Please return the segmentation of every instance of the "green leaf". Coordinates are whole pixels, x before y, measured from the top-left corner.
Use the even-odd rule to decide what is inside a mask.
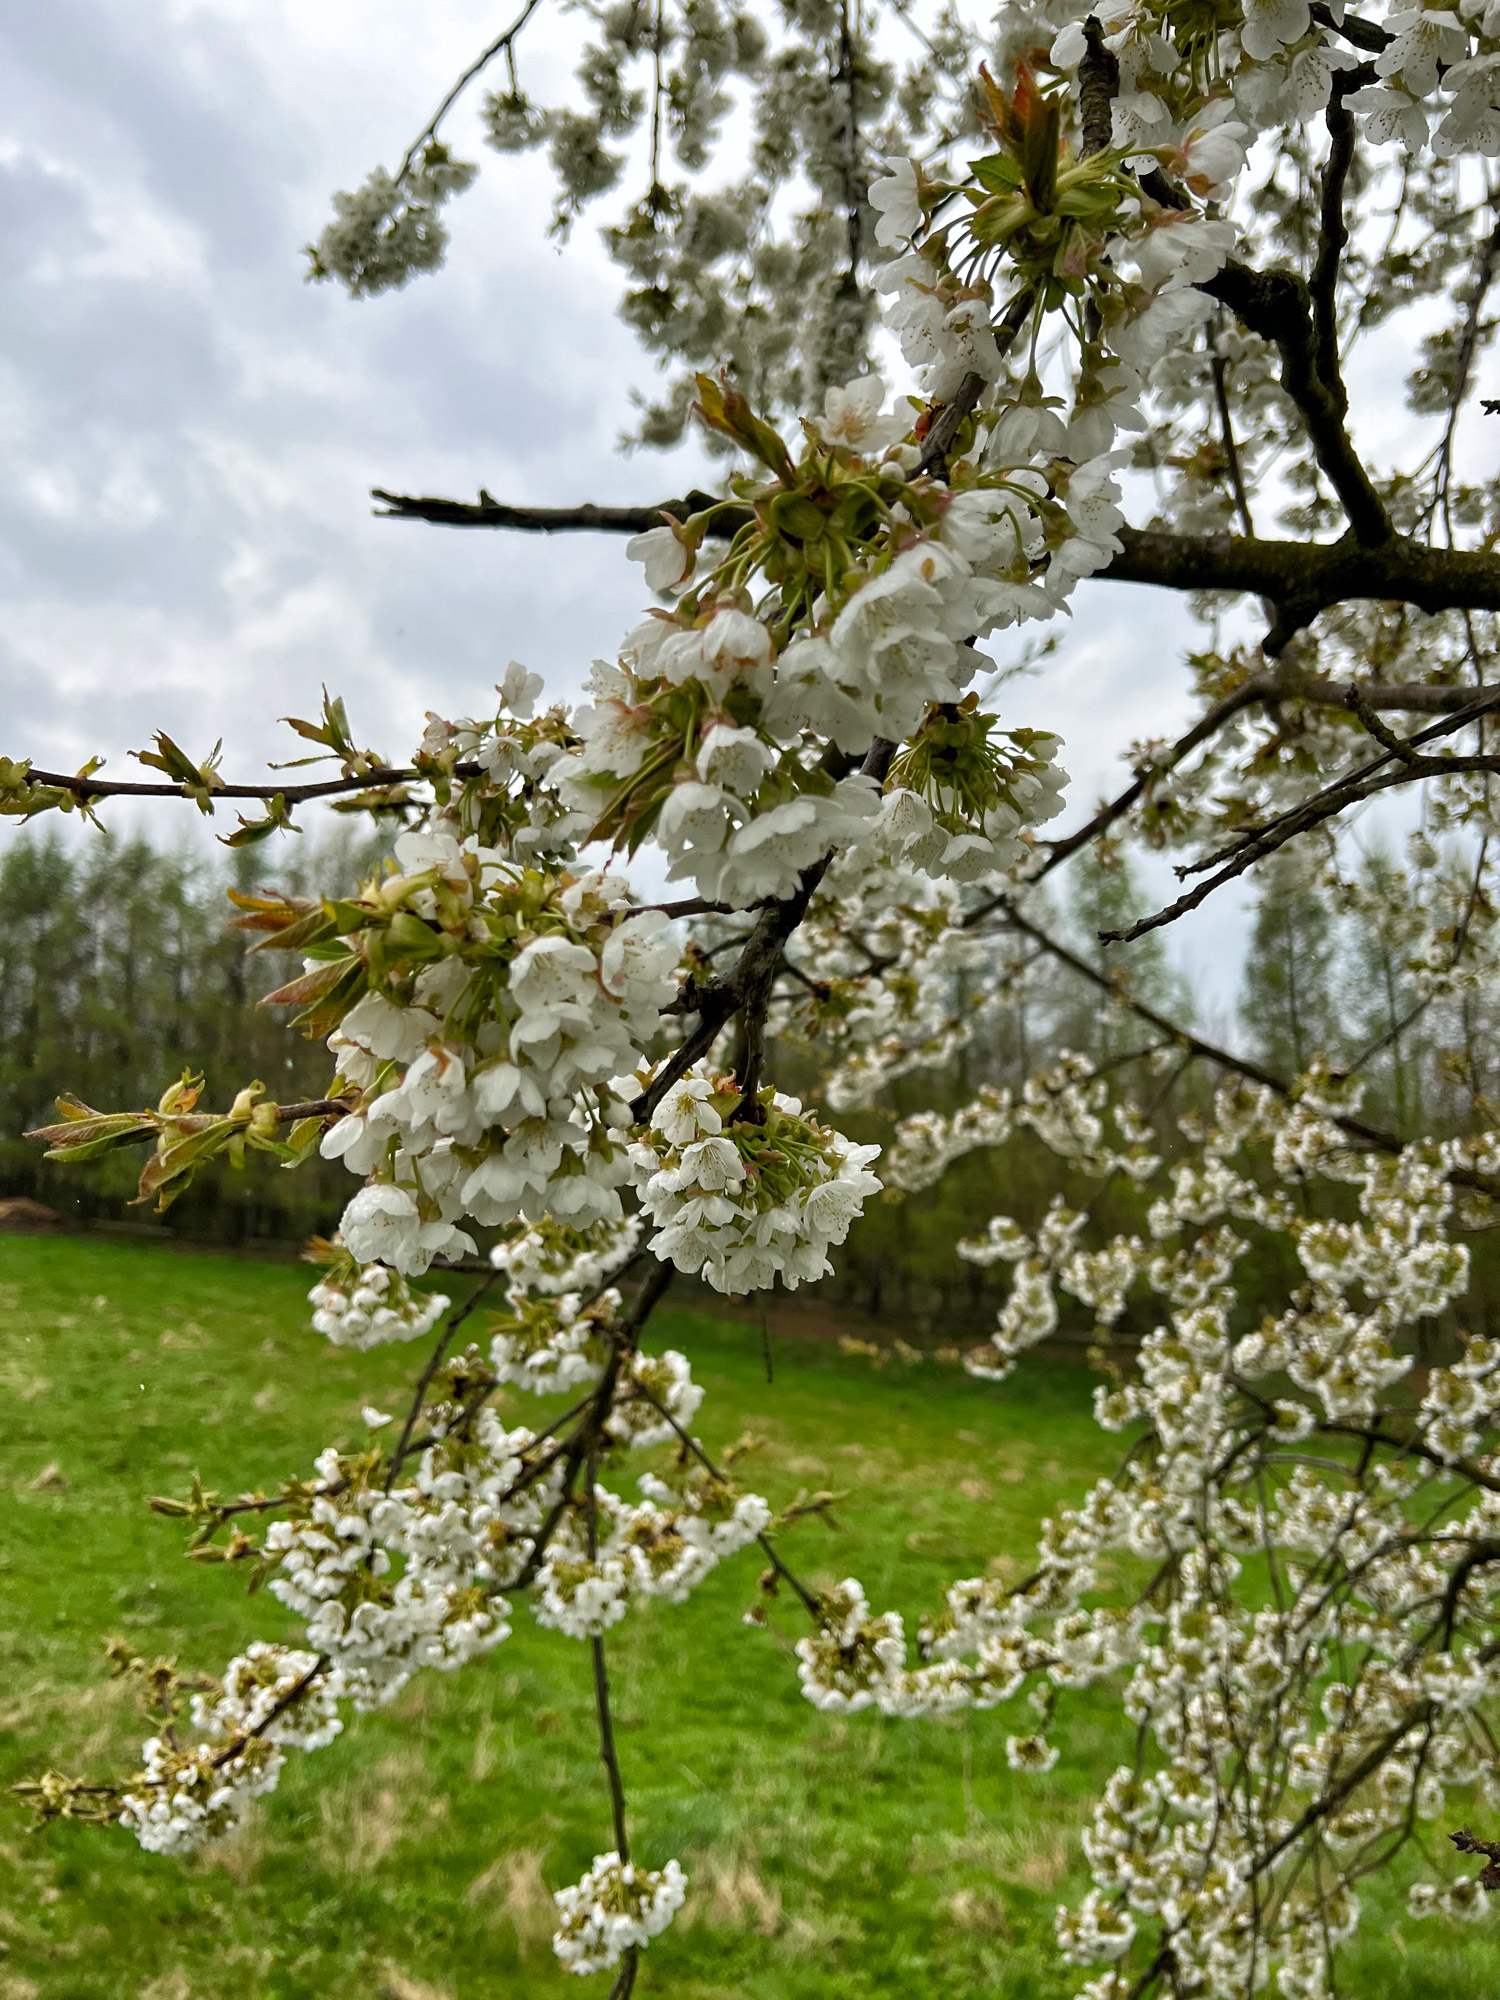
[[[1020,162],[1001,152],[970,162],[972,176],[991,193],[1013,192],[1024,185],[1024,174]]]

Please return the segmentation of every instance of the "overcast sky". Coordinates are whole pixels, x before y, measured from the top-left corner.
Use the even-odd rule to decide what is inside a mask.
[[[10,246],[0,273],[0,408],[8,468],[0,489],[0,752],[63,768],[104,751],[116,776],[159,725],[200,755],[222,734],[228,770],[248,776],[292,746],[273,718],[314,712],[322,682],[345,694],[362,737],[399,759],[416,738],[424,711],[472,712],[513,656],[542,671],[552,692],[576,691],[593,655],[609,652],[646,600],[619,541],[456,532],[372,518],[367,488],[563,501],[665,498],[692,477],[694,457],[618,454],[632,386],[650,386],[651,366],[611,314],[619,284],[587,221],[563,251],[545,239],[550,187],[540,163],[485,155],[481,185],[454,205],[450,268],[372,302],[304,282],[301,246],[324,226],[331,189],[356,186],[375,162],[390,166],[500,16],[453,0],[316,0],[54,0],[8,10],[0,28],[1,172]],[[1171,600],[1127,586],[1084,586],[1058,656],[1006,699],[1014,717],[1064,734],[1078,813],[1125,775],[1118,755],[1133,737],[1169,733],[1190,713],[1180,652],[1191,627]],[[1230,905],[1175,944],[1183,963],[1221,987],[1237,924]],[[528,52],[529,80],[560,89],[565,43],[543,23]],[[452,126],[457,148],[478,155],[471,115]]]

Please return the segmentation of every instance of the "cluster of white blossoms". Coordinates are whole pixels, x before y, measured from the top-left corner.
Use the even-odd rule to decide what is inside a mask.
[[[533,1440],[529,1430],[506,1431],[487,1409],[475,1424],[473,1444],[451,1453],[441,1441],[423,1451],[412,1483],[386,1489],[370,1482],[379,1454],[351,1459],[330,1448],[317,1459],[318,1484],[299,1510],[269,1525],[264,1546],[275,1567],[266,1587],[305,1622],[308,1642],[340,1669],[343,1689],[361,1709],[387,1703],[423,1666],[452,1671],[509,1637],[508,1604],[497,1592],[514,1575],[546,1503],[546,1476],[509,1501],[503,1497],[524,1470],[524,1453]]]
[[[858,772],[834,780],[819,768],[825,744],[859,756],[878,738],[899,742],[918,733],[934,710],[958,706],[977,665],[972,641],[1026,613],[1046,614],[1042,593],[1003,579],[1047,552],[1017,547],[1015,496],[990,485],[953,493],[929,483],[920,502],[889,457],[870,473],[857,456],[847,468],[850,485],[884,486],[915,532],[914,510],[931,518],[868,574],[845,573],[842,608],[810,604],[806,625],[778,644],[770,623],[732,600],[712,596],[712,579],[674,614],[657,613],[629,636],[617,665],[595,662],[591,703],[573,717],[582,747],[555,770],[563,798],[575,810],[650,816],[650,837],[669,856],[669,879],[690,879],[704,898],[736,909],[795,894],[802,873],[831,853],[876,836],[929,872],[969,881],[1013,865],[1024,852],[1020,834],[1059,810],[1065,775],[1055,761],[1058,739],[1038,732],[1001,732],[990,748],[982,785],[960,796],[899,782],[883,801],[878,783]],[[1119,512],[1077,472],[1070,478],[1074,504],[1094,527],[1096,567],[1116,549],[1108,528]],[[671,530],[654,531],[679,548]]]
[[[154,1736],[142,1746],[142,1766],[119,1801],[119,1824],[134,1834],[144,1850],[178,1856],[235,1830],[253,1799],[275,1789],[284,1760],[279,1751],[262,1737],[252,1738],[229,1754],[211,1742],[181,1748],[163,1736]]]
[[[769,1286],[779,1277],[788,1290],[821,1277],[831,1269],[827,1249],[844,1241],[849,1228],[881,1184],[867,1169],[881,1148],[854,1144],[804,1111],[800,1101],[767,1087],[757,1095],[758,1123],[744,1118],[744,1094],[732,1077],[710,1074],[701,1064],[671,1085],[655,1108],[649,1127],[631,1148],[641,1205],[658,1229],[651,1246],[659,1257],[702,1277],[720,1293],[742,1293]]]
[[[257,1641],[226,1667],[221,1686],[193,1693],[191,1719],[203,1741],[181,1744],[172,1723],[142,1746],[142,1765],[119,1800],[119,1820],[149,1853],[183,1854],[235,1830],[253,1800],[276,1788],[287,1747],[310,1750],[330,1743],[343,1727],[336,1704],[342,1689],[338,1677],[317,1654]]]
[[[1151,1180],[1162,1164],[1148,1130],[1128,1103],[1110,1104],[1107,1083],[1088,1058],[1065,1049],[1047,1071],[1029,1077],[1019,1093],[990,1084],[953,1114],[918,1113],[900,1121],[888,1159],[887,1170],[893,1184],[911,1193],[934,1185],[952,1164],[975,1150],[1000,1147],[1019,1130],[1030,1130],[1049,1150],[1092,1178],[1120,1172],[1139,1185]],[[997,1237],[965,1246],[959,1253],[978,1265],[1026,1254],[1025,1239],[1008,1231]],[[1109,1135],[1108,1124],[1114,1124],[1118,1144]]]
[[[311,1325],[334,1345],[366,1349],[392,1342],[407,1342],[424,1336],[440,1321],[452,1302],[444,1293],[415,1293],[400,1273],[376,1262],[360,1267],[335,1238],[324,1277],[308,1292],[308,1301],[314,1308]]]
[[[551,1295],[568,1293],[593,1294],[634,1256],[643,1229],[638,1215],[628,1214],[611,1223],[600,1223],[581,1229],[565,1227],[547,1217],[494,1246],[490,1254],[492,1266],[506,1274],[510,1294],[532,1292]]]
[[[543,687],[542,677],[513,660],[496,689],[498,713],[493,717],[445,719],[430,711],[417,757],[424,769],[441,772],[453,789],[448,806],[462,832],[528,866],[556,869],[575,866],[578,846],[588,837],[592,818],[567,809],[550,776],[574,740],[568,708],[557,703],[538,716],[534,707]]]
[[[757,1494],[735,1492],[725,1481],[711,1476],[680,1476],[674,1485],[647,1473],[637,1482],[644,1497],[633,1505],[596,1486],[591,1507],[574,1510],[554,1531],[546,1559],[537,1570],[533,1607],[538,1623],[577,1639],[594,1639],[624,1617],[632,1602],[653,1599],[679,1604],[723,1561],[755,1541],[771,1523],[771,1507]],[[619,1441],[630,1444],[660,1440],[647,1425],[639,1436],[630,1436],[628,1426]],[[681,1355],[668,1355],[661,1360],[686,1372]]]
[[[325,1133],[323,1151],[370,1179],[345,1209],[340,1233],[355,1259],[388,1263],[405,1274],[475,1247],[461,1220],[486,1226],[549,1217],[578,1227],[621,1220],[620,1186],[630,1173],[621,1133],[631,1115],[608,1081],[637,1067],[675,990],[670,977],[678,952],[660,912],[632,912],[625,883],[605,874],[545,875],[522,869],[452,832],[403,833],[395,843],[399,873],[339,912],[360,919],[343,937],[349,955],[319,969],[332,988],[340,978],[365,985],[330,1037],[340,1076],[360,1092],[358,1104]],[[389,970],[382,986],[371,982],[368,967],[377,950]]]
[[[678,1862],[670,1859],[662,1870],[644,1870],[612,1851],[596,1856],[589,1870],[578,1883],[554,1892],[559,1918],[552,1948],[568,1971],[582,1975],[613,1968],[628,1948],[642,1948],[667,1928],[686,1896],[686,1879]]]
[[[822,1623],[817,1634],[797,1640],[798,1676],[805,1696],[819,1709],[834,1714],[852,1714],[873,1704],[894,1681],[905,1662],[906,1651],[901,1616],[893,1611],[872,1617],[864,1591],[857,1581],[849,1578],[821,1598]]]
[[[530,1587],[537,1622],[580,1640],[598,1636],[641,1600],[680,1603],[717,1565],[763,1535],[772,1520],[769,1504],[675,1450],[664,1472],[641,1474],[634,1504],[596,1482],[584,1493],[572,1489],[582,1452],[526,1427],[507,1428],[486,1401],[500,1382],[472,1350],[446,1366],[410,1453],[386,1461],[378,1450],[321,1453],[309,1482],[291,1481],[259,1555],[270,1593],[305,1623],[304,1647],[255,1643],[191,1702],[192,1744],[165,1730],[144,1745],[141,1769],[121,1791],[119,1819],[152,1851],[182,1853],[233,1830],[251,1800],[275,1789],[286,1749],[319,1749],[340,1732],[340,1702],[364,1709],[388,1703],[423,1666],[451,1671],[502,1643],[511,1633],[505,1591]],[[617,1354],[604,1384],[608,1341],[587,1372],[597,1400],[585,1419],[597,1453],[681,1442],[703,1396],[683,1355]],[[631,1232],[580,1234],[548,1228],[515,1261],[534,1275],[620,1256]],[[677,1905],[647,1886],[639,1938],[619,1929],[588,1933],[583,1903],[576,1903],[559,1936],[594,1941],[562,1956],[577,1971],[589,1953],[657,1934]],[[514,1283],[502,1327],[528,1302],[565,1327],[577,1321],[576,1299],[554,1293],[531,1301]],[[593,1302],[593,1326],[608,1330],[618,1296],[607,1291]],[[544,1392],[556,1386],[555,1370],[523,1385]]]
[[[1195,22],[1166,7],[1147,6],[1104,17],[1111,30],[1104,43],[1120,62],[1120,87],[1112,105],[1114,145],[1164,155],[1189,188],[1227,200],[1253,134],[1318,117],[1327,106],[1337,73],[1359,67],[1361,56],[1339,32],[1340,13],[1315,21],[1307,0],[1246,0],[1221,18],[1220,56],[1218,92],[1206,102]],[[1461,0],[1455,8],[1393,7],[1380,24],[1369,20],[1357,49],[1368,49],[1370,29],[1385,29],[1372,66],[1379,80],[1355,90],[1348,99],[1371,145],[1400,144],[1409,155],[1430,149],[1439,159],[1463,153],[1492,157],[1500,152],[1500,81],[1500,18],[1488,0]],[[1055,38],[1051,59],[1065,68],[1076,68],[1086,52],[1082,23],[1075,19]]]
[[[193,1726],[221,1744],[256,1735],[275,1745],[312,1750],[329,1744],[343,1729],[336,1702],[343,1691],[338,1677],[317,1654],[266,1642],[254,1642],[225,1669],[221,1686],[210,1694],[194,1693],[191,1709]]]

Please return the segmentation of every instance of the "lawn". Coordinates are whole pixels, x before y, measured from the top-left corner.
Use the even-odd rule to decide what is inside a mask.
[[[279,1791],[229,1843],[187,1863],[145,1855],[123,1833],[64,1824],[29,1834],[21,1811],[0,1801],[0,2000],[467,1999],[605,1995],[608,1981],[568,1979],[552,1961],[550,1889],[572,1880],[611,1840],[583,1646],[537,1629],[518,1603],[513,1640],[457,1677],[419,1677],[389,1712],[355,1720],[334,1746],[290,1761]],[[683,2000],[1060,1999],[1080,1983],[1051,1954],[1051,1910],[1077,1877],[1079,1812],[1124,1736],[1104,1696],[1070,1707],[1063,1760],[1047,1779],[1011,1778],[1001,1749],[1014,1712],[922,1724],[822,1717],[799,1697],[791,1649],[799,1628],[789,1603],[763,1632],[742,1625],[759,1567],[753,1550],[716,1574],[687,1605],[634,1613],[609,1641],[636,1853],[649,1864],[678,1855],[691,1879],[688,1908],[645,1956],[638,1994]],[[361,1436],[360,1404],[392,1408],[417,1364],[410,1349],[355,1355],[328,1348],[306,1326],[306,1269],[116,1240],[0,1238],[0,1783],[55,1766],[84,1774],[129,1767],[144,1729],[127,1690],[105,1676],[101,1643],[111,1635],[211,1672],[253,1636],[296,1637],[294,1620],[225,1571],[183,1561],[181,1528],[146,1511],[147,1494],[184,1490],[195,1467],[220,1491],[273,1483],[329,1442]],[[753,1479],[775,1504],[821,1486],[844,1491],[833,1526],[814,1519],[786,1537],[786,1554],[815,1582],[858,1574],[875,1604],[919,1617],[953,1577],[1025,1560],[1038,1519],[1112,1462],[1118,1446],[1091,1425],[1088,1374],[1040,1363],[999,1388],[924,1368],[882,1374],[806,1335],[779,1338],[769,1383],[755,1327],[667,1310],[646,1343],[683,1347],[710,1392],[697,1426],[711,1450],[749,1429],[764,1437]],[[1460,2000],[1500,1991],[1500,1954],[1485,1931],[1458,1937],[1404,1920],[1394,1884],[1377,1902],[1349,1981],[1352,1993]]]

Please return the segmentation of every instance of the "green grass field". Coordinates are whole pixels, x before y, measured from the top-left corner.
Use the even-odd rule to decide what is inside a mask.
[[[457,1677],[419,1677],[389,1712],[355,1720],[328,1750],[290,1760],[279,1791],[229,1843],[187,1863],[143,1854],[126,1834],[68,1824],[28,1833],[21,1809],[0,1800],[0,2000],[237,2000],[237,1996],[430,2000],[604,1994],[608,1981],[569,1979],[552,1961],[550,1889],[574,1879],[611,1838],[583,1646],[537,1629],[518,1603],[513,1640]],[[753,1550],[716,1574],[687,1605],[634,1613],[610,1638],[622,1759],[639,1859],[680,1857],[691,1881],[688,1908],[645,1955],[638,1993],[684,2000],[1060,1999],[1080,1983],[1051,1954],[1051,1909],[1077,1877],[1076,1822],[1123,1734],[1104,1696],[1069,1707],[1063,1760],[1046,1780],[1011,1778],[1002,1754],[1014,1713],[918,1724],[821,1717],[798,1694],[791,1646],[800,1629],[789,1603],[762,1633],[740,1623],[760,1567]],[[184,1561],[180,1527],[147,1513],[147,1494],[184,1490],[195,1467],[221,1492],[276,1482],[329,1442],[361,1436],[360,1402],[391,1408],[418,1363],[411,1349],[352,1356],[327,1347],[306,1326],[306,1270],[115,1240],[0,1238],[0,1779],[129,1768],[145,1728],[128,1691],[105,1676],[101,1643],[110,1636],[211,1672],[253,1636],[296,1638],[296,1623],[270,1598],[247,1599],[233,1574]],[[1024,1561],[1038,1519],[1111,1463],[1118,1447],[1091,1425],[1087,1374],[1041,1363],[999,1388],[935,1372],[878,1375],[809,1338],[780,1339],[769,1385],[754,1327],[664,1311],[647,1345],[681,1345],[710,1393],[697,1426],[711,1449],[749,1428],[766,1437],[753,1477],[775,1504],[820,1486],[848,1491],[833,1527],[812,1520],[786,1539],[787,1555],[814,1581],[858,1574],[876,1604],[920,1616],[954,1576]],[[1354,1995],[1457,2000],[1500,1992],[1500,1955],[1485,1929],[1458,1937],[1402,1920],[1395,1885],[1379,1898],[1349,1978]]]

